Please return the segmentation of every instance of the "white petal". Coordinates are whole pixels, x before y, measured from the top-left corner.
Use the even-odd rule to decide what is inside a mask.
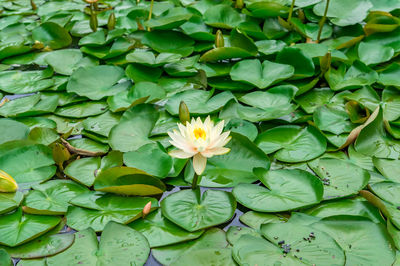
[[[230,131],[222,133],[217,139],[216,139],[211,143],[210,144],[208,148],[210,149],[218,147],[222,147],[228,143],[230,141],[231,137],[229,136],[230,132]]]
[[[179,131],[180,129],[180,134],[184,137],[186,137],[186,128],[183,124],[179,123],[178,122]]]
[[[230,153],[230,148],[222,147],[217,147],[219,148],[209,149],[203,152],[201,152],[202,155],[208,158],[209,158],[216,155],[223,155],[228,153],[229,151]]]
[[[180,150],[173,150],[168,153],[168,154],[173,157],[183,159],[189,158],[194,156],[194,154],[192,153],[188,153],[184,151]]]
[[[199,153],[193,157],[193,167],[197,175],[201,175],[205,169],[206,168],[207,158],[203,156]]]

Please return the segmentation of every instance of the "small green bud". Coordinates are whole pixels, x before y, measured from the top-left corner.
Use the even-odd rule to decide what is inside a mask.
[[[181,123],[185,125],[186,123],[190,121],[190,115],[189,110],[187,106],[184,101],[181,101],[179,107],[179,116]]]
[[[37,7],[33,0],[30,0],[30,5],[31,3],[32,10],[37,10]]]
[[[90,17],[90,27],[94,33],[95,32],[97,31],[98,24],[97,15],[94,13],[92,13]]]
[[[235,8],[242,9],[244,6],[244,1],[242,0],[236,0],[235,3]]]
[[[216,33],[215,42],[215,47],[219,48],[220,47],[224,47],[224,40],[223,35],[221,31],[222,30],[218,30]]]
[[[115,28],[116,20],[114,12],[112,12],[109,17],[108,19],[108,23],[107,24],[108,30],[113,30]]]
[[[55,143],[53,146],[52,150],[53,154],[53,158],[56,163],[56,164],[60,165],[66,161],[70,159],[71,155],[67,148],[61,144],[59,143]]]
[[[331,52],[329,51],[324,55],[326,56],[320,57],[320,63],[321,75],[322,75],[326,72],[327,72],[331,65]]]

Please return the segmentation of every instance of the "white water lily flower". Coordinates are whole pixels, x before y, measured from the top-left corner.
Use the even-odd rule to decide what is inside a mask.
[[[178,150],[174,150],[168,153],[173,157],[184,159],[193,157],[193,166],[197,175],[201,175],[206,167],[207,159],[215,155],[222,155],[228,153],[231,149],[224,147],[231,139],[230,135],[229,137],[230,131],[222,133],[224,125],[224,120],[215,125],[208,116],[203,123],[200,118],[196,119],[192,118],[191,123],[187,122],[185,127],[182,123],[178,123],[179,131],[175,130],[172,132],[168,132],[168,134],[172,140],[169,140],[171,144],[178,148]]]

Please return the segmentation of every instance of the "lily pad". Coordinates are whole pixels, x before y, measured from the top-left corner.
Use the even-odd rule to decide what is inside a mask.
[[[83,193],[88,191],[86,188],[72,181],[66,180],[51,180],[43,184],[32,186],[33,190],[29,192],[24,201],[23,208],[26,213],[36,214],[55,215],[65,214],[67,211],[69,205],[68,201]]]
[[[261,64],[259,60],[254,59],[250,60],[243,60],[239,62],[233,66],[230,73],[232,80],[244,82],[251,84],[261,89],[266,88],[271,85],[278,82],[291,77],[294,73],[294,69],[291,65],[279,64],[266,60]]]
[[[156,260],[165,265],[175,265],[175,263],[180,263],[181,258],[185,258],[186,262],[188,257],[195,256],[200,259],[196,254],[196,252],[203,252],[202,257],[210,257],[210,259],[214,259],[213,263],[220,266],[218,258],[220,258],[220,251],[224,250],[228,247],[229,243],[227,242],[225,233],[223,230],[216,228],[210,228],[198,239],[186,242],[168,246],[164,247],[155,248],[151,251]],[[230,260],[223,260],[221,265],[232,265],[227,263],[225,262]],[[206,263],[204,265],[211,265]],[[211,263],[210,261],[207,262]]]
[[[170,221],[191,232],[223,223],[229,220],[233,215],[236,208],[236,202],[233,196],[229,192],[209,190],[202,195],[199,189],[195,190],[183,190],[167,196],[161,203],[162,212]]]
[[[14,143],[8,146],[6,152],[0,152],[0,168],[13,177],[18,184],[20,188],[28,188],[34,184],[37,184],[45,181],[51,178],[55,174],[56,168],[54,165],[51,149],[46,146],[40,144],[32,145],[22,145],[25,143],[20,143],[20,145],[15,145]]]
[[[11,211],[17,208],[23,200],[24,196],[22,192],[16,191],[18,192],[10,193],[0,193],[0,214],[3,214]]]
[[[59,49],[71,45],[72,39],[66,29],[57,24],[53,22],[43,22],[39,27],[35,28],[32,32],[32,38],[36,41],[42,42],[45,46],[49,46],[52,49]]]
[[[300,162],[313,159],[324,153],[327,145],[326,140],[321,134],[321,133],[311,126],[304,128],[293,125],[287,126],[279,126],[266,131],[258,136],[255,142],[265,153],[269,154],[275,152],[274,157],[278,160],[285,162]]]
[[[107,265],[112,264],[118,261],[118,263],[143,265],[149,256],[150,250],[147,240],[142,234],[128,227],[114,222],[110,222],[105,227],[100,239],[100,243],[98,243],[97,237],[95,231],[91,228],[75,233],[76,240],[72,246],[64,252],[52,257],[48,257],[46,260],[46,265],[53,265],[68,264],[73,265],[77,264],[96,265]]]
[[[101,171],[101,173],[96,177],[94,185],[94,189],[100,191],[108,192],[125,195],[136,195],[143,196],[160,194],[166,189],[164,184],[159,179],[154,177],[143,171],[135,168],[125,167],[114,167],[107,170]]]
[[[277,212],[290,210],[312,205],[320,202],[322,199],[324,189],[322,184],[318,179],[318,178],[303,170],[296,170],[298,169],[289,170],[284,169],[280,170],[268,171],[260,168],[254,170],[256,174],[267,188],[265,188],[255,184],[240,184],[233,189],[233,194],[239,203],[253,210],[263,212]]]
[[[193,232],[189,232],[185,230],[171,222],[162,215],[161,209],[156,210],[158,211],[153,212],[142,219],[139,219],[129,224],[129,226],[138,231],[142,233],[148,240],[151,248],[160,247],[187,241],[189,240],[196,239],[201,236],[204,231],[200,230]]]
[[[19,208],[14,212],[7,215],[0,216],[0,244],[12,247],[23,244],[33,239],[38,237],[43,234],[55,227],[61,220],[61,218],[54,216],[37,215],[23,214],[21,208]]]
[[[152,198],[138,197],[126,197],[92,191],[80,195],[70,200],[70,203],[74,205],[69,207],[66,216],[68,226],[76,230],[83,230],[89,227],[93,228],[96,232],[103,231],[103,230],[109,221],[113,221],[126,224],[131,222],[141,217],[144,206],[149,202],[151,202],[151,211],[158,207],[158,201]]]
[[[27,243],[11,248],[2,246],[13,258],[30,259],[39,258],[47,256],[51,256],[62,252],[67,249],[74,243],[75,237],[73,234],[53,234],[53,230]]]
[[[81,96],[85,96],[92,100],[99,100],[107,96],[113,95],[125,89],[130,85],[126,86],[120,84],[116,84],[124,75],[124,71],[120,67],[104,65],[102,66],[96,66],[83,68],[79,68],[78,70],[74,71],[69,80],[67,86],[67,92],[73,92]]]

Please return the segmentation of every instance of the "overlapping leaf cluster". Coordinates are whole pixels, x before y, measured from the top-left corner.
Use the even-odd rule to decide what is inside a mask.
[[[21,258],[17,265],[142,265],[147,261],[151,248],[153,257],[163,265],[385,265],[398,264],[397,255],[400,248],[400,29],[400,2],[396,0],[280,0],[248,1],[212,0],[130,1],[106,0],[91,4],[80,1],[13,0],[0,2],[0,169],[14,178],[20,187],[13,193],[0,193],[0,264],[9,265],[12,258]],[[185,101],[192,116],[210,116],[214,120],[226,120],[225,130],[231,130],[230,153],[210,158],[204,172],[199,178],[200,189],[187,189],[195,175],[190,161],[170,157],[167,152],[172,149],[167,132],[177,127],[180,101]],[[226,226],[233,216],[243,226]],[[142,212],[151,202],[150,214]]]

